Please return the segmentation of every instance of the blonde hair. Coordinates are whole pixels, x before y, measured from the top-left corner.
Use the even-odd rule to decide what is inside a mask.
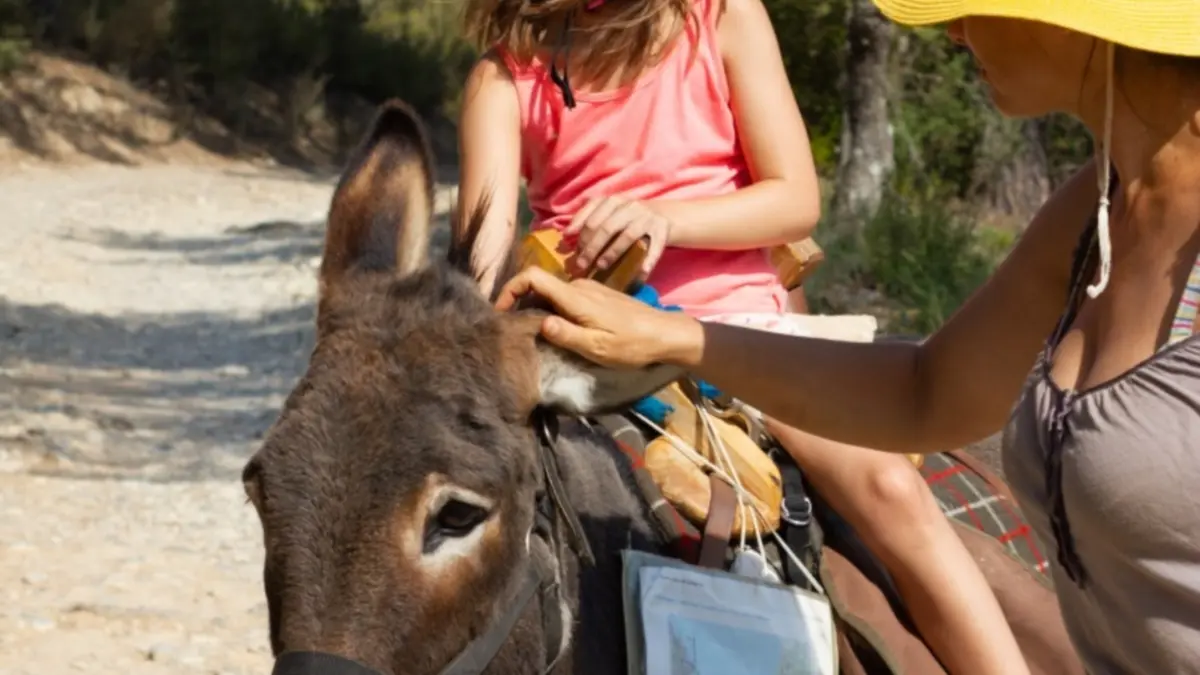
[[[603,5],[604,19],[582,27],[576,19],[584,10],[589,0],[468,0],[465,10],[465,27],[468,35],[478,48],[485,51],[499,45],[520,63],[530,63],[542,52],[548,50],[557,58],[554,49],[564,37],[570,40],[569,49],[571,71],[590,82],[606,80],[619,71],[624,75],[641,73],[658,59],[681,32],[686,32],[694,42],[695,31],[686,29],[695,27],[696,15],[691,11],[693,0],[606,0]]]

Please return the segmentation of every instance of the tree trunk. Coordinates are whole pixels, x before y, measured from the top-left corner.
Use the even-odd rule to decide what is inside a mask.
[[[998,114],[992,114],[985,129],[980,161],[975,172],[975,183],[983,194],[985,207],[994,213],[1010,217],[1023,223],[1027,222],[1050,196],[1051,184],[1049,161],[1042,143],[1039,121],[1030,119],[1015,123],[1001,118]]]
[[[872,217],[879,207],[888,176],[894,165],[893,137],[888,115],[888,64],[894,27],[879,13],[870,0],[850,0],[847,27],[847,54],[845,74],[843,124],[836,189],[833,208],[839,229],[857,234],[867,218]]]

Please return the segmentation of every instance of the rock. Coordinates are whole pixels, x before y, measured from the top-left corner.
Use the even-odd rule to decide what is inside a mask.
[[[98,425],[103,429],[122,431],[131,431],[135,429],[135,424],[127,418],[122,416],[117,416],[99,415],[96,420]]]
[[[34,586],[42,585],[48,578],[46,574],[42,572],[35,571],[33,572],[29,572],[22,576],[21,580],[23,584]]]
[[[20,623],[24,626],[32,630],[39,632],[43,632],[51,630],[56,627],[56,623],[51,619],[42,616],[34,615],[25,615],[20,618]]]
[[[249,368],[240,364],[227,364],[216,369],[216,374],[222,377],[247,377],[250,373]]]
[[[162,662],[167,661],[176,661],[181,651],[174,645],[166,643],[160,643],[151,646],[146,650],[145,655],[146,660]]]

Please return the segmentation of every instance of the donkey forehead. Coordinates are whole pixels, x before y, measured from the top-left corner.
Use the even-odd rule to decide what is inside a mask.
[[[466,421],[437,399],[424,401],[406,410],[398,403],[383,421],[367,421],[361,402],[352,396],[343,396],[326,405],[303,405],[279,422],[254,460],[274,519],[297,511],[321,518],[322,513],[337,513],[339,520],[354,514],[355,527],[390,521],[432,508],[447,495],[457,498],[464,494],[475,494],[490,503],[504,503],[536,485],[536,438],[528,426],[505,423],[485,412],[474,412]]]
[[[507,415],[517,414],[524,402],[518,397],[516,373],[537,371],[531,341],[527,346],[506,337],[501,318],[466,276],[437,266],[401,280],[369,275],[343,282],[327,292],[325,328],[310,362],[309,376],[329,375],[333,389],[372,387],[390,398],[430,399],[460,411],[490,410]]]
[[[522,356],[505,352],[494,321],[465,321],[462,316],[444,315],[415,324],[357,325],[324,337],[313,354],[308,374],[298,385],[258,458],[270,474],[271,464],[323,464],[323,471],[292,472],[299,479],[380,482],[394,492],[414,489],[435,474],[452,483],[478,491],[494,492],[519,480],[518,474],[527,472],[535,442],[527,412],[508,373]]]

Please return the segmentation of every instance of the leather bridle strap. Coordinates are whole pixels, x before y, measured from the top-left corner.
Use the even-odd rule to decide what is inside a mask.
[[[297,651],[283,653],[276,659],[271,675],[381,675],[376,671],[356,661],[329,653],[320,652]]]
[[[530,602],[543,586],[541,576],[531,563],[527,570],[525,581],[509,609],[483,634],[470,643],[441,671],[439,675],[478,675],[482,673],[508,639],[512,630]]]
[[[558,589],[557,582],[545,578],[531,561],[524,583],[507,611],[488,631],[468,644],[438,675],[480,675],[505,643],[534,595],[540,594],[543,632],[546,643],[548,662],[543,672],[550,673],[563,655],[561,645],[567,627],[563,625],[561,610],[557,607]],[[551,545],[556,557],[561,555],[557,541],[555,523],[556,516],[563,516],[570,540],[568,544],[585,564],[594,564],[594,556],[578,516],[567,499],[560,475],[555,450],[557,431],[557,418],[549,412],[536,415],[535,420],[539,437],[539,449],[546,492],[545,498],[550,502],[544,509],[540,503],[538,520],[545,519],[537,528]],[[551,657],[550,649],[558,649]]]
[[[578,516],[567,498],[565,487],[562,482],[556,456],[555,447],[557,432],[557,418],[552,412],[539,415],[536,422],[540,439],[539,448],[546,490],[554,508],[565,520],[570,547],[584,564],[589,567],[595,565],[595,558]]]

